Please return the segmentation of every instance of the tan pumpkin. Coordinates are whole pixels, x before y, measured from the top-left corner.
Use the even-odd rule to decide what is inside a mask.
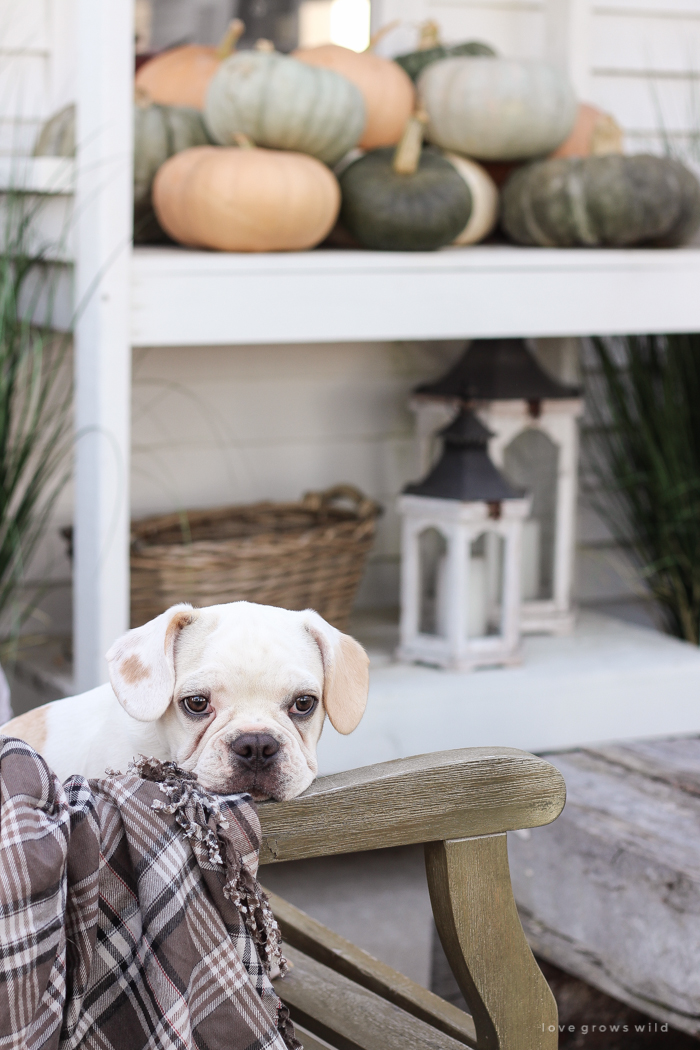
[[[323,163],[305,154],[256,148],[225,148],[205,146],[187,150],[172,157],[162,165],[154,181],[152,199],[159,222],[172,238],[189,246],[237,252],[291,251],[311,248],[325,238],[335,224],[340,205],[340,190],[335,176]]]
[[[498,222],[499,206],[499,195],[497,185],[483,166],[465,157],[452,153],[444,153],[445,157],[456,169],[468,186],[471,194],[472,208],[467,224],[452,243],[458,245],[469,245],[478,243],[490,234]]]
[[[164,176],[160,175],[166,167],[167,161],[160,167],[154,179],[151,190],[151,201],[159,223],[172,239],[181,244],[195,244],[190,233],[188,220],[190,215],[188,196],[189,190],[189,177],[201,160],[202,150],[211,149],[215,147],[193,147],[175,155],[178,159],[178,165],[170,165]],[[167,223],[161,219],[161,211],[167,218]]]
[[[149,95],[152,101],[159,104],[189,107],[203,111],[208,86],[223,60],[231,54],[244,30],[244,24],[236,18],[230,25],[224,37],[218,46],[186,45],[167,50],[148,60],[136,73],[135,84]]]
[[[623,150],[623,130],[611,115],[589,104],[579,103],[574,127],[568,137],[550,156],[554,158],[567,157],[581,157],[614,154],[621,154]]]
[[[359,53],[334,43],[294,51],[293,56],[304,63],[331,69],[344,76],[359,88],[364,98],[366,110],[366,122],[364,131],[359,143],[360,148],[367,150],[396,144],[400,140],[407,120],[415,108],[415,89],[409,76],[397,63],[367,51]]]

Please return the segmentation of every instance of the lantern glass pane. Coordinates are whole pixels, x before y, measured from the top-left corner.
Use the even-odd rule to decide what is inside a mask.
[[[529,520],[525,523],[523,533],[521,587],[523,600],[545,600],[553,598],[554,553],[555,547],[557,487],[559,456],[559,448],[545,433],[535,428],[529,428],[515,437],[507,447],[504,454],[504,472],[513,485],[525,490],[532,496],[532,508]]]
[[[447,542],[440,530],[430,527],[421,533],[418,540],[420,571],[420,596],[419,631],[423,634],[446,637],[447,631],[444,612],[445,600],[443,581],[445,572],[447,549]]]
[[[469,544],[468,555],[469,560],[465,599],[466,609],[467,637],[472,639],[492,636],[501,634],[505,544],[503,538],[494,532],[489,531],[483,533]]]

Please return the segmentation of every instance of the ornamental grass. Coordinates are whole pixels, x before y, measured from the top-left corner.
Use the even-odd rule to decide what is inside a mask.
[[[619,544],[628,552],[639,580],[654,601],[661,626],[671,634],[697,645],[700,641],[700,333],[591,339],[588,343],[589,361],[586,377],[587,408],[592,420],[584,444],[585,462],[594,485],[589,487],[590,501]]]
[[[37,224],[43,201],[12,189],[2,196],[2,245],[0,249],[0,613],[3,637],[17,637],[20,628],[35,608],[43,593],[41,585],[31,585],[26,574],[57,500],[70,475],[72,381],[69,367],[70,335],[53,330],[52,323],[60,266],[49,262],[59,246],[39,244]]]

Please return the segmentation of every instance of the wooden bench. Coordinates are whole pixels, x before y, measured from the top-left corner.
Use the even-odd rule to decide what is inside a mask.
[[[451,966],[472,1014],[466,1014],[369,955],[274,894],[270,895],[293,970],[275,986],[291,1012],[306,1050],[457,1050],[465,1045],[484,1050],[553,1050],[557,1045],[557,1007],[523,934],[511,888],[505,832],[536,827],[552,822],[564,806],[565,789],[562,775],[546,761],[510,748],[476,748],[450,751],[376,765],[319,779],[299,799],[259,806],[263,835],[260,862],[265,864],[425,842],[426,872],[436,925]]]

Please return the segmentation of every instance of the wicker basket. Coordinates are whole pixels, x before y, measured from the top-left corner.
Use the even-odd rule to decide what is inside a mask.
[[[131,566],[131,626],[139,626],[179,601],[188,601],[197,606],[245,600],[297,610],[313,608],[337,628],[345,629],[374,536],[380,507],[352,486],[340,485],[323,492],[306,494],[302,501],[293,503],[262,503],[154,517],[132,523]]]

